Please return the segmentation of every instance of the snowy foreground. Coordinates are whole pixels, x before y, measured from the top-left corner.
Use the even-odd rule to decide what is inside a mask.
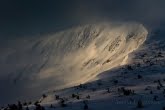
[[[144,45],[141,46],[138,50],[133,52],[134,53],[129,54],[127,64],[119,66],[107,71],[105,71],[97,76],[96,80],[91,81],[83,84],[79,84],[76,86],[58,90],[52,90],[44,92],[39,99],[34,100],[30,101],[26,100],[27,101],[20,101],[26,106],[23,106],[24,109],[28,109],[32,110],[36,108],[36,104],[37,106],[41,105],[43,107],[38,107],[38,110],[44,109],[49,110],[132,110],[136,109],[145,110],[165,110],[165,67],[164,69],[165,63],[165,46],[164,41],[157,41],[147,40]]]
[[[42,106],[47,110],[84,110],[85,105],[87,105],[89,110],[130,110],[134,109],[149,110],[164,110],[165,104],[165,67],[164,69],[165,63],[165,45],[163,41],[162,42],[148,43],[138,50],[138,51],[131,54],[132,58],[129,65],[122,66],[103,73],[98,76],[100,80],[95,81],[88,83],[79,85],[74,87],[61,90],[57,91],[50,91],[46,93],[39,99],[35,101],[28,105],[29,109],[34,109],[35,107],[34,103],[38,103]],[[122,87],[124,89],[124,93],[123,91]],[[24,106],[25,108],[28,106]]]
[[[130,110],[134,109],[151,110],[164,110],[165,104],[165,67],[164,69],[165,63],[165,45],[163,41],[161,42],[152,42],[150,43],[146,42],[146,44],[143,48],[139,49],[139,51],[132,53],[132,59],[129,64],[103,73],[99,76],[100,80],[70,88],[58,91],[54,91],[49,93],[46,93],[46,97],[40,99],[41,105],[50,110],[54,108],[51,108],[51,104],[55,109],[60,110],[83,110],[85,105],[84,102],[88,104],[89,110]],[[58,94],[60,98],[64,100],[64,104],[66,104],[66,107],[61,107],[63,102],[56,99]],[[119,89],[123,87],[127,90],[133,91],[129,93],[125,93]],[[141,104],[139,104],[142,103],[142,107]]]
[[[94,81],[90,83],[83,84],[75,87],[62,90],[58,91],[52,91],[45,93],[46,97],[42,97],[42,98],[38,100],[41,104],[46,109],[54,110],[52,109],[61,110],[84,110],[86,102],[90,110],[130,110],[134,109],[151,110],[164,110],[165,104],[165,67],[164,69],[165,63],[165,46],[164,42],[148,43],[146,42],[145,46],[136,52],[132,53],[132,59],[128,65],[122,66],[109,71],[103,73],[99,76],[100,80]],[[123,92],[120,88],[124,87],[126,92]],[[132,91],[127,93],[127,89],[128,90]],[[34,108],[31,105],[30,108]],[[58,95],[59,97],[61,99],[58,99]]]

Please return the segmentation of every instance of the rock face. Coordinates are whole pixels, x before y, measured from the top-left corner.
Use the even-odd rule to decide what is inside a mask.
[[[0,72],[1,70],[0,78],[1,79],[0,89],[5,91],[1,95],[5,97],[8,94],[12,94],[7,96],[16,100],[17,94],[24,94],[24,96],[18,98],[28,97],[37,96],[36,94],[42,93],[44,90],[53,89],[58,89],[75,85],[86,82],[90,80],[95,78],[98,74],[102,72],[117,66],[125,64],[129,54],[138,48],[146,39],[148,33],[146,29],[141,24],[131,23],[101,23],[99,24],[95,24],[87,25],[76,27],[56,33],[52,35],[49,35],[38,38],[34,38],[18,39],[9,42],[7,46],[2,49],[0,49],[1,53],[0,60]],[[7,98],[5,100],[13,100]],[[5,83],[5,86],[2,85]]]

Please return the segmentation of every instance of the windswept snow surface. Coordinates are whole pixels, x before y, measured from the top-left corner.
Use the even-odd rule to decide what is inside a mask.
[[[87,82],[94,79],[98,74],[102,72],[110,69],[114,67],[122,65],[127,63],[128,54],[129,54],[138,48],[146,39],[148,33],[144,26],[140,24],[134,23],[101,23],[99,24],[95,24],[87,25],[76,27],[66,30],[50,35],[45,36],[38,38],[17,39],[8,42],[8,45],[0,49],[1,53],[0,60],[0,72],[1,70],[0,79],[0,89],[3,90],[0,96],[0,103],[5,103],[15,101],[19,99],[24,99],[37,97],[45,91],[53,89],[59,89],[69,87],[83,83]]]

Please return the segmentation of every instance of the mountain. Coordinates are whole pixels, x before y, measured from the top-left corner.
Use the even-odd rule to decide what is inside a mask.
[[[115,110],[131,110],[135,109],[150,110],[165,110],[165,67],[164,69],[165,63],[165,51],[164,36],[162,36],[164,32],[164,28],[163,30],[161,26],[161,29],[149,33],[149,36],[143,45],[141,46],[135,51],[129,54],[127,63],[124,65],[117,66],[109,70],[105,71],[96,76],[97,80],[93,81],[60,90],[52,90],[45,92],[43,96],[37,100],[41,106],[48,110],[56,109],[57,110],[110,110],[108,109]],[[36,107],[32,104],[29,105],[30,110]]]
[[[129,56],[129,54],[136,50],[139,46],[143,44],[147,37],[148,33],[144,26],[142,24],[134,23],[99,23],[97,24],[91,24],[75,27],[52,34],[33,38],[29,37],[16,39],[7,42],[7,45],[3,46],[3,48],[0,48],[1,53],[0,60],[0,88],[2,91],[1,96],[0,103],[8,103],[13,102],[17,100],[31,100],[35,99],[45,92],[53,90],[57,90],[61,89],[75,86],[81,84],[93,81],[98,79],[98,75],[103,72],[111,69],[117,67],[127,64],[127,60]]]

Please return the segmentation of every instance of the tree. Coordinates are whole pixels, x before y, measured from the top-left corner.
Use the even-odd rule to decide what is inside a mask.
[[[22,106],[21,102],[19,100],[18,103],[18,110],[22,110],[23,109]]]
[[[143,108],[143,104],[141,100],[138,100],[137,107],[138,108]]]
[[[165,107],[163,107],[162,110],[165,110]]]
[[[27,105],[26,110],[29,110],[28,106]]]
[[[143,77],[140,75],[138,75],[138,79],[141,79]]]
[[[84,110],[88,110],[88,105],[86,104],[84,104]]]
[[[42,97],[45,98],[48,96],[45,94],[43,94]]]

